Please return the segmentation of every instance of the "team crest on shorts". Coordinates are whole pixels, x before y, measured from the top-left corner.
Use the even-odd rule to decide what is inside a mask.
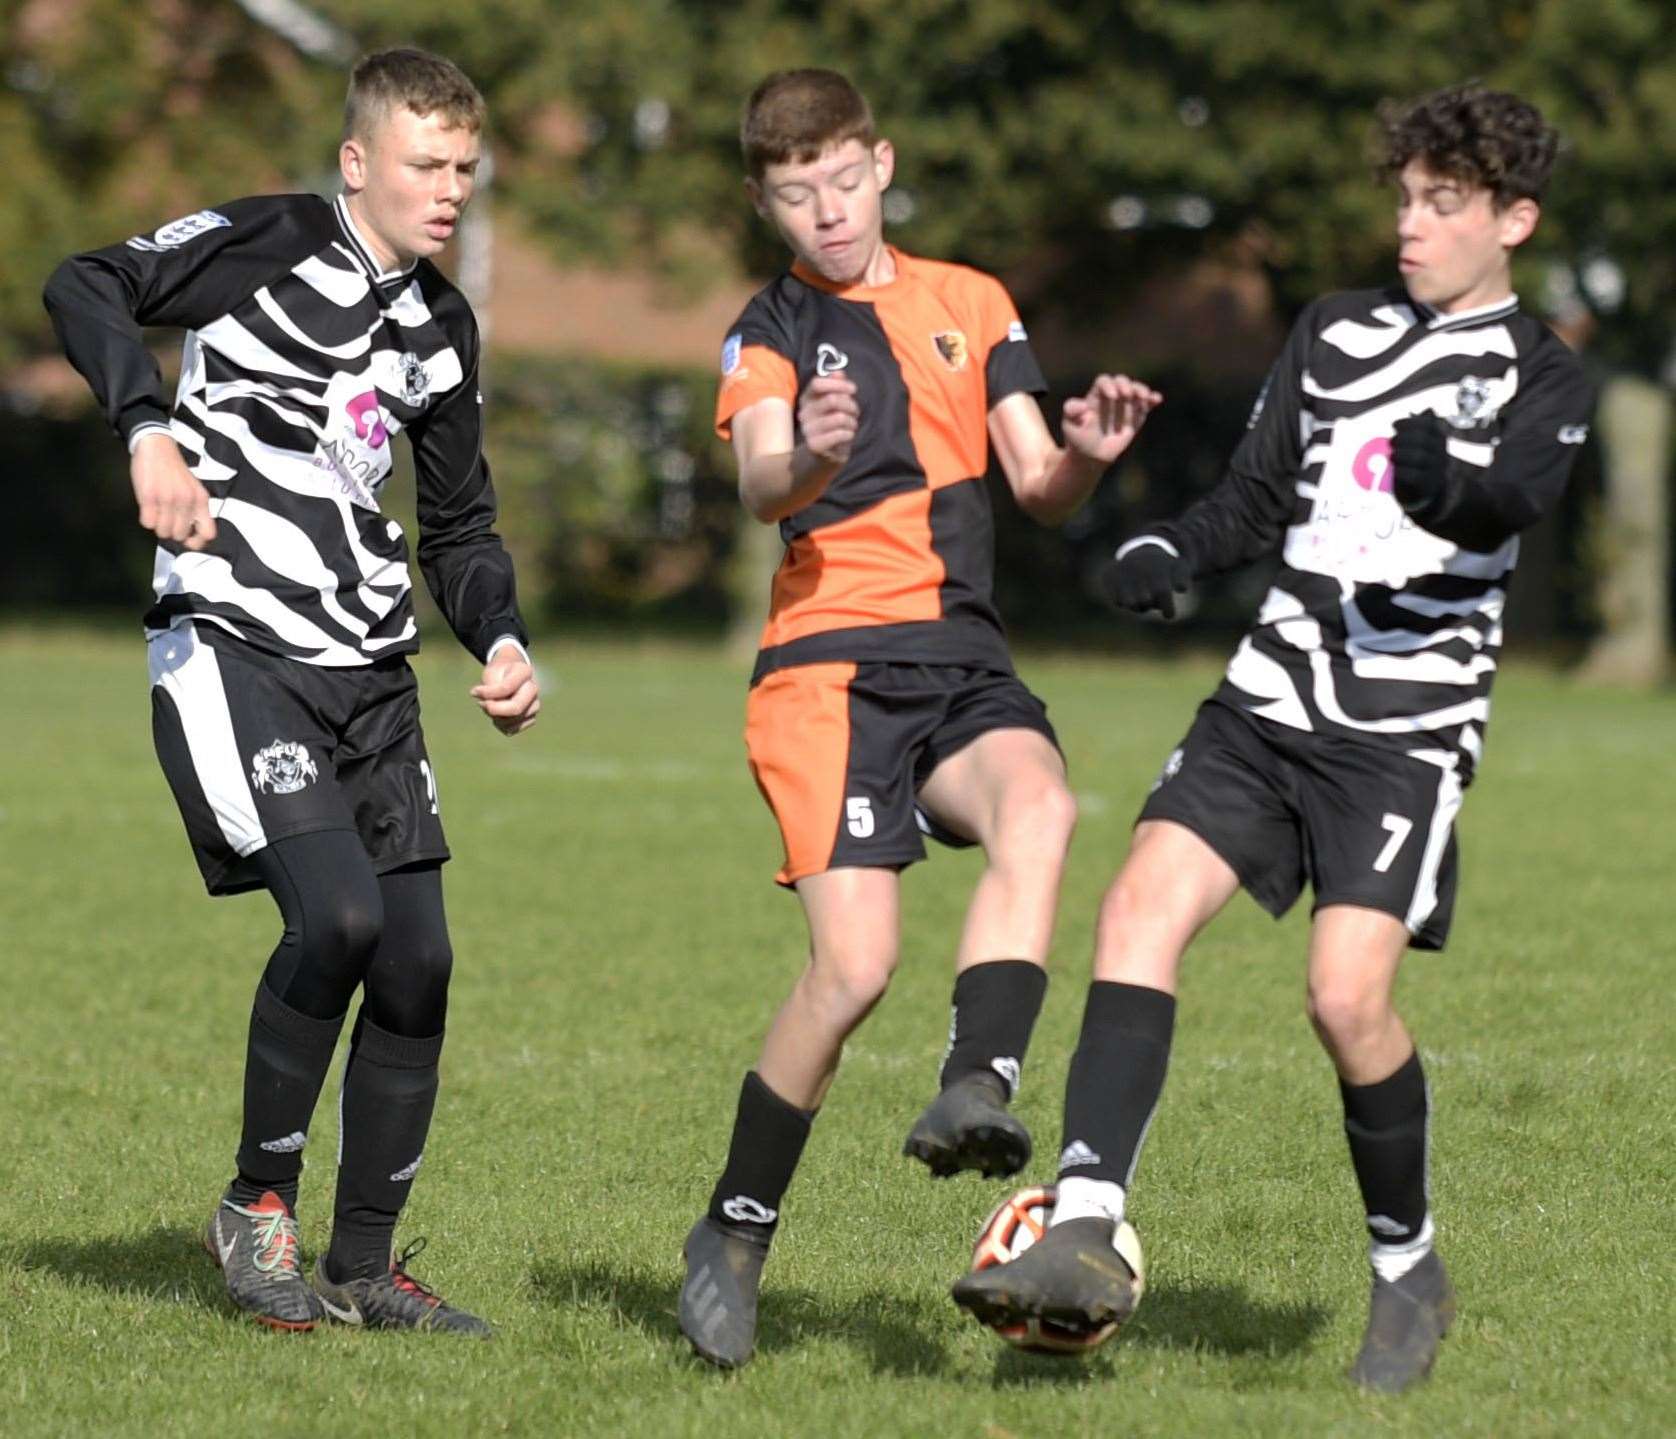
[[[318,776],[317,766],[309,756],[306,747],[299,742],[276,740],[253,755],[252,784],[258,793],[272,792],[278,796],[298,792]]]
[[[961,330],[948,330],[934,333],[932,337],[938,353],[950,370],[958,372],[965,367],[969,354],[967,338]]]

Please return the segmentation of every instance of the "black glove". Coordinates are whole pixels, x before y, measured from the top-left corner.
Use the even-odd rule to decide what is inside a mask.
[[[1136,613],[1157,609],[1164,619],[1173,619],[1176,613],[1175,594],[1186,592],[1193,580],[1192,566],[1186,559],[1175,554],[1162,543],[1150,539],[1126,550],[1116,562],[1112,583],[1113,599],[1120,608]]]
[[[1433,413],[1428,412],[1400,419],[1395,425],[1391,451],[1394,496],[1405,511],[1423,510],[1442,497],[1446,485],[1448,464],[1447,433],[1443,420]]]

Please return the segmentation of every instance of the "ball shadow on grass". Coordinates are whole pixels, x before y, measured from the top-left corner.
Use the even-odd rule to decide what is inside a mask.
[[[1131,1348],[1196,1351],[1225,1358],[1280,1357],[1306,1349],[1331,1316],[1325,1307],[1312,1303],[1255,1303],[1242,1289],[1229,1284],[1196,1284],[1150,1289],[1136,1312],[1117,1337],[1086,1357],[1025,1354],[1006,1347],[997,1358],[991,1382],[998,1388],[1080,1384],[1092,1376],[1116,1375],[1124,1364],[1124,1351]]]

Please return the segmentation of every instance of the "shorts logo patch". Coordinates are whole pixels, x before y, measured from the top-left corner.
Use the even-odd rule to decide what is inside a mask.
[[[309,756],[306,748],[302,743],[276,740],[252,756],[252,784],[258,793],[272,792],[277,795],[291,794],[301,790],[318,776],[317,766]]]
[[[1585,424],[1570,424],[1559,429],[1556,435],[1557,443],[1569,445],[1580,445],[1586,442],[1589,434],[1589,426]]]
[[[219,212],[206,209],[180,218],[162,226],[149,237],[136,236],[126,242],[130,248],[154,253],[180,247],[196,237],[222,227],[230,227],[232,222]]]
[[[963,332],[959,330],[949,330],[934,333],[932,338],[938,354],[950,370],[957,372],[965,367],[968,357],[968,342]]]
[[[1184,750],[1178,746],[1168,757],[1157,778],[1150,789],[1155,792],[1180,772],[1184,761]]]
[[[816,369],[817,376],[821,377],[840,372],[848,367],[849,361],[847,354],[830,343],[821,342],[817,348]]]

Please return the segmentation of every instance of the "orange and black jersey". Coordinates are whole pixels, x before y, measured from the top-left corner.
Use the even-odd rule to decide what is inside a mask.
[[[992,597],[993,519],[983,478],[988,462],[988,412],[1014,392],[1042,393],[1047,387],[1010,298],[998,280],[968,268],[893,252],[896,277],[885,285],[837,287],[799,264],[752,298],[724,343],[717,432],[730,439],[733,416],[765,398],[780,398],[794,407],[801,388],[818,376],[841,373],[855,384],[861,420],[850,458],[817,500],[780,523],[787,550],[776,574],[755,679],[784,666],[838,660],[960,665],[1011,673],[1012,666]]]

